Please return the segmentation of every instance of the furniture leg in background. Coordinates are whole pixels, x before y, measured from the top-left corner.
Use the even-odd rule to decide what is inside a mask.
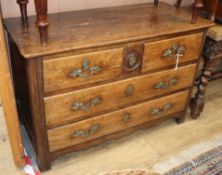
[[[193,12],[192,17],[191,23],[194,24],[195,24],[201,8],[203,8],[203,0],[195,0]],[[182,0],[177,0],[175,4],[176,7],[179,8],[182,2]]]
[[[199,78],[199,81],[197,87],[197,93],[196,93],[194,98],[191,101],[191,106],[190,104],[191,110],[191,116],[193,119],[197,119],[200,115],[204,108],[205,102],[205,98],[206,90],[210,76],[211,76],[211,71],[210,67],[209,60],[205,60],[203,69],[201,74]]]
[[[193,24],[196,23],[197,18],[199,14],[201,8],[203,8],[203,0],[195,0],[193,12],[191,24],[192,22]]]
[[[47,42],[47,34],[48,24],[49,24],[47,20],[47,8],[48,4],[47,0],[35,0],[36,11],[37,15],[37,24],[39,28],[41,43],[44,46],[46,46]]]
[[[178,9],[179,8],[182,2],[182,0],[177,0],[175,5]]]
[[[197,119],[200,115],[203,110],[205,103],[205,96],[209,80],[213,80],[215,79],[222,78],[221,74],[222,70],[222,68],[218,71],[214,71],[214,67],[217,65],[221,66],[222,54],[222,28],[221,26],[217,26],[212,28],[208,31],[208,36],[206,39],[205,44],[203,49],[203,53],[202,55],[204,59],[204,64],[202,72],[199,78],[199,82],[197,86],[197,92],[195,96],[191,101],[190,108],[191,106],[191,117],[195,119]]]
[[[211,21],[215,21],[216,14],[220,0],[211,0],[211,4],[212,4],[210,8],[211,8],[211,13],[209,17]]]
[[[154,0],[154,5],[158,6],[159,2],[159,0]]]
[[[24,154],[22,140],[20,127],[18,113],[16,105],[16,103],[12,77],[11,74],[11,67],[9,61],[4,34],[3,30],[1,12],[0,10],[0,81],[1,83],[0,90],[3,106],[5,119],[7,127],[10,142],[13,156],[15,165],[18,167],[23,167],[24,165],[24,160],[23,158]]]
[[[27,8],[28,0],[17,0],[18,5],[19,3],[20,8],[22,21],[26,24],[27,22]]]

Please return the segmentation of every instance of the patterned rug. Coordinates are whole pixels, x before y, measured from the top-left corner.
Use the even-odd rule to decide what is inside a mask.
[[[190,161],[185,163],[178,167],[173,169],[163,175],[222,175],[222,146],[220,146],[197,157]]]
[[[148,172],[140,170],[136,171],[138,170],[132,170],[128,171],[118,172],[106,173],[102,175],[158,175],[160,174],[149,172]]]

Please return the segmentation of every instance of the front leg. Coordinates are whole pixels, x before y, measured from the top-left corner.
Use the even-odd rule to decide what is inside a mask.
[[[198,16],[201,8],[203,8],[203,0],[195,0],[193,12],[192,19],[191,23],[194,24],[195,24]]]
[[[44,47],[47,43],[47,36],[48,24],[49,24],[47,20],[47,2],[48,4],[47,0],[35,0],[36,11],[37,15],[37,24],[39,28],[41,43]]]
[[[25,23],[27,23],[27,8],[28,0],[17,0],[18,5],[19,3],[20,8],[22,21]]]

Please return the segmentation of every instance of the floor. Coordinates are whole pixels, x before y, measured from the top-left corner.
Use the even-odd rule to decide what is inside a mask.
[[[189,118],[189,110],[185,123],[178,125],[172,120],[165,122],[157,127],[145,130],[141,130],[127,137],[117,140],[83,151],[66,155],[61,157],[52,163],[52,170],[42,174],[45,175],[99,175],[106,172],[120,171],[132,169],[155,171],[161,173],[172,167],[181,163],[190,157],[193,157],[220,144],[222,145],[222,93],[221,88],[222,80],[217,80],[210,84],[207,95],[207,103],[204,112],[198,120],[193,120]],[[2,109],[0,109],[0,170],[1,174],[10,175],[24,175],[23,171],[15,168],[13,164],[10,148],[3,117],[2,114]]]

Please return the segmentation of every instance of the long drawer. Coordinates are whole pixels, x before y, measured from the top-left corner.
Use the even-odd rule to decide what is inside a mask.
[[[135,126],[154,120],[161,117],[173,114],[179,112],[183,112],[185,109],[189,91],[184,91],[169,96],[130,107],[110,113],[96,117],[72,124],[57,128],[49,130],[48,131],[49,150],[52,152],[57,151],[64,148],[98,138],[102,136]]]
[[[48,127],[55,127],[62,124],[66,124],[70,122],[78,121],[97,114],[101,112],[106,112],[109,110],[115,110],[147,99],[173,91],[191,86],[192,85],[196,68],[196,64],[180,67],[178,70],[168,70],[152,74],[145,75],[116,82],[94,87],[71,92],[69,93],[53,96],[44,98],[45,108],[46,123]]]
[[[202,42],[203,38],[203,33],[199,33],[197,34],[187,35],[175,38],[159,41],[149,43],[145,44],[143,61],[142,68],[142,72],[150,71],[153,70],[163,68],[174,65],[176,65],[177,59],[177,53],[179,56],[179,63],[182,63],[198,59],[200,52]]]
[[[123,50],[124,49],[120,48],[115,49],[97,52],[67,57],[55,59],[45,60],[43,62],[43,67],[44,89],[45,92],[50,92],[67,88],[71,88],[92,83],[100,82],[118,77],[122,72],[122,64]]]

